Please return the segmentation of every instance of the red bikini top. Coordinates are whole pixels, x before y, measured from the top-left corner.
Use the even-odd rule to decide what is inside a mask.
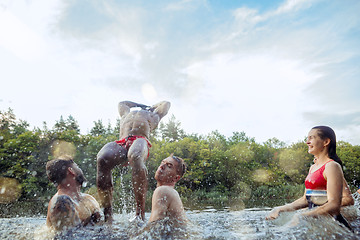
[[[315,171],[311,173],[310,171],[305,180],[305,185],[306,189],[311,189],[326,190],[326,186],[327,182],[324,177],[323,174],[326,164],[334,160],[331,160],[325,163],[325,164]]]

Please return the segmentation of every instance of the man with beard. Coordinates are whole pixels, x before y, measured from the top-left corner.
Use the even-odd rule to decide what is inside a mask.
[[[155,174],[155,178],[157,182],[157,187],[153,193],[152,202],[152,208],[150,217],[149,222],[153,222],[167,217],[171,220],[177,220],[181,225],[187,221],[184,210],[183,205],[178,193],[174,188],[175,184],[181,179],[184,174],[186,170],[186,166],[184,160],[171,154],[171,155],[162,161]]]
[[[94,224],[99,222],[101,218],[100,210],[101,210],[99,205],[95,198],[88,194],[81,193],[80,189],[82,185],[86,180],[81,169],[78,166],[72,159],[67,159],[64,157],[49,161],[46,165],[46,172],[50,181],[54,183],[58,191],[51,199],[48,205],[47,218],[47,226],[55,229],[56,230],[62,230],[66,228],[77,226],[85,226],[89,224]]]
[[[136,215],[134,219],[145,220],[145,203],[148,183],[147,180],[147,170],[145,162],[149,156],[149,152],[151,145],[149,141],[150,134],[158,125],[161,119],[168,113],[170,106],[170,102],[164,101],[158,103],[154,105],[150,106],[129,101],[123,101],[118,104],[118,110],[121,117],[119,140],[108,143],[100,150],[97,156],[97,183],[99,200],[104,212],[105,222],[112,223],[113,182],[112,177],[112,169],[116,166],[125,166],[130,165],[132,169],[132,182],[136,206]]]

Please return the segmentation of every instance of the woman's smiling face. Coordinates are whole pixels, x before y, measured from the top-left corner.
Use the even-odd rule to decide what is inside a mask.
[[[312,129],[309,133],[308,135],[306,144],[308,145],[308,152],[313,155],[319,154],[321,152],[325,149],[325,141],[321,139],[319,135],[318,134],[318,130],[316,129]]]

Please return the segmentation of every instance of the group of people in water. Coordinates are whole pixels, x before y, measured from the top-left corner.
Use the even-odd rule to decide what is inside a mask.
[[[151,131],[157,127],[160,121],[169,111],[170,103],[165,101],[149,106],[129,101],[119,102],[118,108],[121,118],[120,137],[118,141],[107,143],[99,152],[97,156],[97,186],[99,202],[89,194],[81,193],[81,186],[86,180],[82,171],[71,158],[60,158],[49,161],[46,166],[46,170],[49,180],[54,183],[58,190],[49,202],[47,216],[47,226],[57,230],[77,226],[83,226],[105,222],[111,224],[113,220],[113,192],[112,169],[116,166],[125,166],[130,165],[132,169],[132,182],[136,205],[136,218],[145,222],[145,202],[148,185],[147,178],[147,171],[145,163],[149,155],[151,144],[148,139]],[[281,212],[293,211],[307,207],[310,210],[300,213],[304,216],[330,215],[350,229],[350,226],[340,212],[341,207],[355,204],[348,185],[344,177],[342,169],[342,163],[336,152],[336,137],[334,131],[328,126],[318,126],[311,129],[307,137],[308,152],[314,156],[314,163],[310,168],[309,173],[305,181],[305,191],[303,196],[294,202],[274,208],[265,219],[271,220],[277,218]],[[153,222],[168,217],[184,223],[187,221],[182,202],[174,186],[182,177],[187,169],[183,159],[172,154],[162,161],[155,174],[157,185],[152,197],[152,207],[149,222]]]
[[[148,139],[151,131],[155,129],[161,120],[167,113],[170,107],[170,103],[165,101],[149,106],[128,101],[119,102],[118,109],[121,117],[120,140],[108,143],[100,150],[97,156],[97,187],[100,204],[89,194],[81,193],[81,187],[85,179],[83,172],[71,158],[62,157],[49,161],[46,166],[46,170],[49,180],[54,183],[58,190],[56,194],[52,197],[48,205],[47,220],[47,226],[57,230],[81,225],[96,224],[103,222],[112,224],[113,218],[113,192],[112,169],[116,166],[125,166],[130,165],[132,169],[132,180],[136,206],[136,218],[145,221],[145,203],[148,183],[145,162],[148,158],[151,145]],[[181,179],[187,169],[183,159],[172,154],[162,161],[155,174],[157,185],[152,198],[152,208],[149,222],[153,222],[167,217],[176,219],[182,222],[187,221],[181,199],[178,193],[174,188],[175,184]],[[130,111],[132,108],[140,108],[140,110]]]

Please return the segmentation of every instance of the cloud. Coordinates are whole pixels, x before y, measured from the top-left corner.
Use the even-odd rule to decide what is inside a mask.
[[[331,125],[340,129],[346,128],[347,125],[353,125],[360,126],[360,111],[348,112],[349,111],[337,112],[332,112],[326,111],[328,112],[304,112],[305,117],[312,120],[314,124],[319,123],[327,123]]]
[[[312,4],[312,2],[317,2],[317,0],[313,1],[305,0],[287,0],[282,4],[273,12],[272,12],[268,15],[278,15],[290,13],[296,11],[302,10],[302,9],[310,7]]]
[[[165,11],[178,11],[192,9],[196,8],[202,5],[206,5],[206,1],[198,0],[182,0],[178,1],[174,1],[166,5],[164,8]]]
[[[345,140],[349,142],[355,144],[360,142],[360,112],[357,107],[357,110],[353,111],[349,111],[344,109],[343,111],[332,111],[329,109],[321,111],[311,112],[304,112],[304,118],[312,124],[312,126],[321,125],[327,125],[332,127],[336,133],[338,140],[342,140],[347,139]]]
[[[2,11],[0,14],[0,46],[1,46],[11,52],[18,57],[23,60],[30,60],[38,58],[42,51],[42,48],[45,44],[43,40],[28,26],[10,12],[6,11]]]
[[[11,23],[11,27],[0,24],[4,38],[0,38],[1,52],[0,64],[8,66],[2,70],[2,78],[9,80],[2,92],[2,107],[12,100],[15,111],[20,111],[30,119],[43,118],[53,119],[71,114],[86,128],[99,118],[107,120],[117,118],[116,103],[122,100],[131,100],[149,104],[166,99],[172,102],[171,114],[175,114],[187,131],[205,133],[217,129],[227,134],[242,130],[261,141],[274,137],[291,141],[300,139],[315,122],[332,118],[340,129],[350,129],[357,125],[355,113],[359,104],[359,84],[357,80],[359,60],[358,36],[354,34],[359,25],[358,11],[360,4],[354,1],[350,8],[344,4],[319,1],[289,1],[277,5],[268,3],[262,10],[246,4],[237,4],[236,8],[225,4],[218,8],[210,1],[174,1],[170,3],[154,2],[150,4],[122,1],[101,2],[95,1],[54,1],[42,5],[36,2],[10,2],[0,10],[4,13],[0,17]],[[349,121],[336,121],[337,117],[329,113],[345,114]],[[23,37],[29,37],[29,42],[24,41]],[[51,98],[51,107],[47,102]]]

